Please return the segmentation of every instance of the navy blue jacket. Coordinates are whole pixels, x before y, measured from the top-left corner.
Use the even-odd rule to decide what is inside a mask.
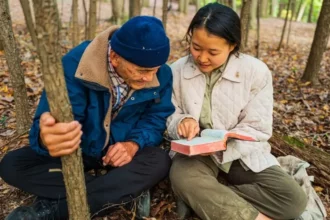
[[[92,157],[100,158],[103,149],[112,144],[130,140],[136,142],[140,148],[158,146],[161,142],[163,133],[166,127],[166,118],[174,112],[174,107],[171,102],[172,88],[172,73],[170,68],[165,64],[161,66],[153,80],[146,88],[139,90],[133,91],[115,118],[111,120],[111,84],[107,69],[107,52],[108,38],[114,30],[110,29],[102,33],[91,42],[84,42],[65,55],[62,60],[65,78],[75,120],[78,120],[82,125],[83,132],[81,146],[83,153]],[[46,149],[40,146],[39,135],[39,119],[42,113],[49,111],[49,108],[45,92],[43,92],[34,119],[30,134],[30,146],[38,153],[44,155],[49,155]]]

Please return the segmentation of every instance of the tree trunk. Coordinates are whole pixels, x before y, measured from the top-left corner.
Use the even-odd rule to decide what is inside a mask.
[[[201,5],[201,0],[195,0],[196,10],[196,12],[200,9]],[[233,0],[233,2],[234,2],[234,1]]]
[[[319,72],[322,59],[324,51],[326,50],[328,41],[329,40],[330,30],[330,1],[328,0],[324,0],[322,6],[318,20],[311,49],[305,70],[303,75],[302,78],[303,81],[311,81],[313,85],[317,85],[319,83],[318,78],[318,72]]]
[[[278,52],[281,48],[283,41],[284,37],[287,24],[289,12],[290,7],[291,3],[292,0],[289,0],[287,7],[286,17],[285,20],[284,25],[282,31],[282,33],[278,48],[277,47]]]
[[[163,0],[163,9],[162,20],[165,31],[166,31],[167,18],[168,10],[167,11],[168,7],[168,0]]]
[[[86,0],[82,0],[84,12],[84,17],[85,33],[85,38],[84,38],[85,40],[88,39],[89,28],[88,23],[88,14],[86,4]]]
[[[292,155],[297,157],[309,163],[311,167],[307,169],[309,175],[313,175],[315,179],[314,183],[327,189],[330,189],[330,171],[329,167],[330,155],[327,153],[322,151],[315,147],[306,145],[300,146],[297,144],[289,144],[285,141],[283,137],[275,133],[274,133],[272,138],[269,141],[272,146],[272,153],[276,156],[281,156]],[[292,141],[295,142],[297,141]]]
[[[311,0],[310,8],[308,16],[308,23],[312,23],[313,12],[314,0]]]
[[[72,18],[73,16],[72,23],[72,46],[75,47],[79,42],[79,33],[78,16],[78,0],[72,0]]]
[[[268,6],[268,0],[261,0],[261,10],[260,8],[261,12],[261,17],[268,17],[268,10],[269,12],[268,8],[269,4]]]
[[[0,51],[4,50],[3,42],[2,41],[0,36]]]
[[[189,0],[184,0],[183,11],[183,12],[186,16],[188,14],[189,4]]]
[[[28,0],[20,0],[20,2],[23,12],[26,24],[30,34],[33,45],[37,48],[38,46],[37,38],[35,29],[33,21],[32,16],[30,5],[30,1]]]
[[[153,11],[153,16],[157,15],[156,14],[156,0],[154,0]]]
[[[69,122],[73,120],[72,108],[69,100],[61,62],[61,48],[59,44],[59,36],[60,28],[59,17],[55,0],[33,0],[34,4],[36,20],[36,25],[40,52],[39,56],[41,60],[44,84],[51,113],[57,122]],[[66,197],[68,205],[69,215],[69,219],[74,220],[90,219],[89,209],[87,203],[85,182],[80,147],[77,151],[68,156],[61,157],[62,163],[62,169],[66,190]]]
[[[30,119],[28,110],[29,108],[26,87],[25,88],[24,74],[21,65],[21,61],[20,57],[19,50],[12,28],[12,23],[10,15],[8,1],[6,0],[2,0],[0,3],[0,29],[1,27],[0,36],[0,42],[1,40],[4,48],[5,55],[10,74],[10,81],[12,86],[14,90],[15,110],[16,116],[16,128],[19,135],[27,131],[30,127]]]
[[[112,6],[112,19],[117,25],[121,24],[122,13],[122,9],[124,2],[125,1],[111,0]]]
[[[96,20],[97,8],[97,0],[90,0],[89,15],[89,20],[88,24],[89,28],[88,35],[88,39],[91,40],[95,37],[96,27],[97,23],[96,25],[97,18]]]
[[[288,49],[289,46],[289,41],[291,30],[293,18],[295,17],[295,8],[296,8],[295,4],[292,4],[291,9],[291,15],[290,19],[288,32],[287,37],[287,41],[286,45]]]
[[[130,0],[129,3],[129,17],[132,18],[136,16],[139,16],[141,12],[141,4],[140,0]]]
[[[231,6],[234,11],[237,11],[236,0],[232,0],[231,4],[232,2]]]
[[[277,16],[277,12],[279,5],[279,4],[278,0],[272,0],[272,17],[276,17]]]
[[[178,9],[180,13],[183,13],[184,11],[185,0],[177,0],[179,1],[179,5]]]
[[[250,0],[251,2],[250,10],[249,21],[249,27],[253,30],[257,29],[256,28],[257,18],[257,8],[258,0]]]
[[[149,0],[141,0],[143,1],[142,4],[143,7],[149,7],[150,5],[150,4]]]
[[[299,10],[296,21],[300,22],[302,20],[307,4],[307,0],[302,0],[303,2],[303,3]]]
[[[259,58],[260,54],[260,24],[261,8],[261,0],[257,0],[257,34],[256,49],[256,57]]]
[[[241,51],[244,52],[245,48],[243,47],[245,47],[244,43],[247,39],[247,29],[249,29],[249,16],[250,12],[251,0],[243,0],[243,4],[242,6],[240,18],[241,22],[241,36],[242,34],[241,41]]]

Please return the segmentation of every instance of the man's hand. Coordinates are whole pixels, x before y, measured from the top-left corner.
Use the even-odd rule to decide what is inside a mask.
[[[194,119],[190,118],[187,118],[182,120],[178,127],[178,134],[183,137],[188,139],[189,140],[190,140],[196,136],[199,132],[200,130],[198,122]]]
[[[82,132],[81,129],[82,126],[77,121],[73,121],[69,123],[56,123],[55,118],[48,112],[46,112],[41,115],[39,124],[40,126],[40,138],[44,146],[48,149],[49,153],[52,157],[58,157],[70,154],[77,150],[81,141]]]
[[[104,166],[109,165],[113,166],[114,167],[120,167],[131,162],[137,151],[138,151],[139,147],[135,142],[129,141],[127,142],[119,142],[115,144],[110,146],[106,155],[102,158]]]

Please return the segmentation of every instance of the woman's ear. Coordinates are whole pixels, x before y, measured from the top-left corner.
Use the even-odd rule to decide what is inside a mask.
[[[115,68],[119,65],[119,61],[120,57],[115,51],[111,50],[110,53],[110,61],[113,67]]]
[[[236,48],[237,44],[229,44],[229,49],[230,53]]]

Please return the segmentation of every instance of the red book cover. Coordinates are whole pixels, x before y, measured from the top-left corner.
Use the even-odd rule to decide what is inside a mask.
[[[190,156],[202,154],[207,153],[211,153],[219,151],[223,151],[226,150],[226,143],[229,138],[239,139],[249,141],[255,141],[255,139],[251,137],[242,135],[236,133],[228,132],[224,130],[206,129],[201,133],[201,137],[196,137],[189,141],[185,139],[171,141],[171,150],[176,152]]]

